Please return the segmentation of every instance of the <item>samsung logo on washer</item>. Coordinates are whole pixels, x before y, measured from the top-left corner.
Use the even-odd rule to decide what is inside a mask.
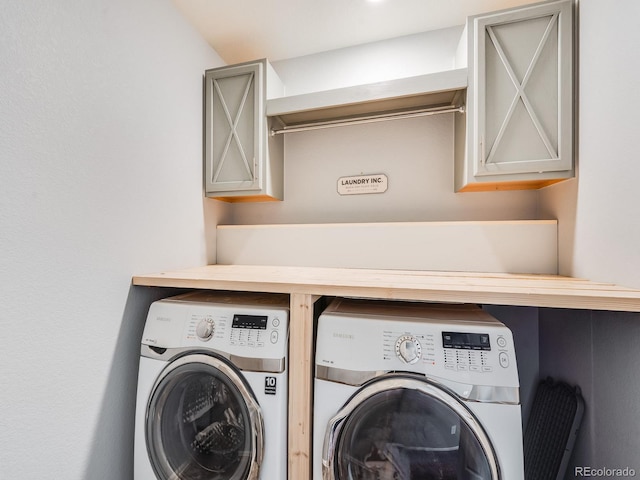
[[[355,335],[351,334],[335,332],[333,334],[334,339],[335,338],[337,338],[347,340],[355,340]]]

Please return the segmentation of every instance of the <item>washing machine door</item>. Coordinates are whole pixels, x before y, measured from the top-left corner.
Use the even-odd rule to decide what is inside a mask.
[[[470,410],[451,393],[422,377],[389,375],[370,382],[357,391],[339,412],[330,420],[325,439],[323,455],[323,480],[497,480],[501,478],[494,450],[485,432]]]
[[[257,480],[262,457],[264,429],[261,411],[253,393],[239,371],[224,359],[208,353],[192,353],[180,357],[169,363],[159,376],[152,390],[148,404],[146,423],[146,439],[149,458],[157,478],[161,480]]]

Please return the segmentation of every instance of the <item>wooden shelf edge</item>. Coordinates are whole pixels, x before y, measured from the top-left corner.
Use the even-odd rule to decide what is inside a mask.
[[[133,285],[141,286],[233,290],[310,295],[345,296],[405,300],[453,302],[523,306],[640,312],[640,290],[564,276],[542,275],[396,270],[383,270],[274,266],[228,265],[211,265],[202,267],[133,276]]]

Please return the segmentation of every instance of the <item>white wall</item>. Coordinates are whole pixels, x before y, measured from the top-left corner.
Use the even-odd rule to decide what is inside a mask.
[[[147,303],[162,292],[129,288],[132,274],[202,264],[214,255],[204,233],[224,213],[219,206],[206,205],[207,223],[202,198],[202,70],[223,63],[166,0],[69,0],[61,2],[3,2],[0,12],[0,280],[0,477],[10,479],[45,478],[107,480],[131,478],[133,421],[140,328]]]
[[[454,68],[466,67],[466,65],[455,65],[455,58],[464,26],[459,26],[411,35],[284,60],[273,62],[274,68],[285,85],[286,95],[295,95],[338,88],[371,83],[444,71]]]
[[[562,184],[543,191],[542,200],[545,214],[559,218],[566,234],[561,234],[561,250],[565,252],[562,261],[566,272],[575,276],[640,288],[640,267],[640,239],[640,224],[637,220],[636,210],[640,202],[638,183],[640,176],[640,156],[637,146],[638,130],[637,113],[640,109],[640,91],[637,86],[640,73],[640,56],[633,52],[633,46],[640,44],[640,32],[637,27],[637,19],[640,15],[640,2],[633,0],[580,0],[579,79],[579,181]]]

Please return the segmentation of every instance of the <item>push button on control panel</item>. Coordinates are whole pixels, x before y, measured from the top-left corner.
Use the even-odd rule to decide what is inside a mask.
[[[508,368],[509,364],[509,358],[506,352],[500,352],[499,356],[499,360],[500,366],[504,368]]]

